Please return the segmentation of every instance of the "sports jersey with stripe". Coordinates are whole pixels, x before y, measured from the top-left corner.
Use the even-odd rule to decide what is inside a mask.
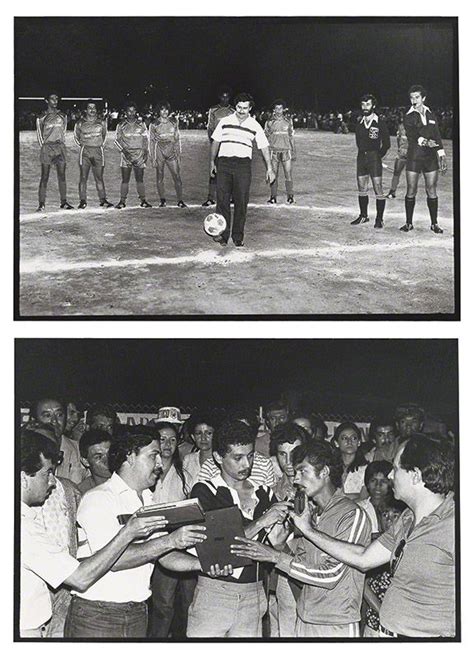
[[[307,623],[313,624],[332,625],[350,624],[359,621],[361,617],[360,611],[364,584],[364,574],[356,569],[345,564],[325,553],[302,536],[296,543],[293,556],[282,553],[275,567],[304,584],[297,605],[298,617]],[[365,512],[353,501],[345,496],[339,488],[316,520],[316,529],[334,538],[351,543],[367,546],[371,538],[371,524]]]
[[[54,143],[65,143],[65,137],[67,129],[67,117],[63,112],[60,111],[56,112],[47,112],[36,119],[38,141],[40,145]]]
[[[380,157],[383,158],[390,148],[390,135],[385,121],[373,113],[370,118],[363,116],[357,121],[355,130],[356,142],[359,152],[369,152],[374,151],[380,154]]]
[[[273,465],[270,459],[255,451],[254,459],[249,479],[257,487],[261,485],[271,487],[276,484],[276,480]],[[209,458],[202,465],[197,478],[198,482],[210,480],[219,475],[220,471],[213,458]]]
[[[270,149],[276,151],[283,151],[292,149],[291,139],[294,133],[293,125],[290,117],[284,117],[278,118],[274,117],[265,123],[265,133],[269,142]]]
[[[75,125],[73,134],[76,144],[80,146],[87,146],[100,147],[104,145],[107,132],[107,126],[105,120],[96,119],[92,121],[85,119],[80,119]]]
[[[231,105],[225,106],[221,106],[220,104],[210,108],[208,114],[207,131],[210,140],[212,137],[212,135],[217,125],[221,119],[231,115],[236,111]]]
[[[436,117],[429,107],[423,105],[421,113],[412,106],[403,119],[408,141],[408,159],[416,159],[426,157],[437,153],[440,157],[445,155],[443,144]],[[422,143],[426,139],[435,141],[437,146],[433,147],[427,146],[423,146]]]
[[[218,153],[218,157],[235,157],[252,159],[253,142],[261,149],[269,146],[268,140],[261,126],[254,118],[249,116],[241,123],[234,112],[233,114],[220,120],[212,135],[213,140],[220,143],[220,148]]]
[[[120,151],[127,150],[147,149],[148,143],[148,132],[145,123],[136,120],[132,122],[126,119],[118,123],[116,131],[115,144],[119,149]]]

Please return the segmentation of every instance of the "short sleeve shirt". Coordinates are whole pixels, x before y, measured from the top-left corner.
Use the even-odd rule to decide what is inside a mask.
[[[383,601],[380,613],[380,623],[389,630],[402,635],[426,637],[442,636],[446,637],[455,635],[455,507],[453,494],[448,494],[442,504],[413,528],[413,513],[408,509],[402,514],[392,530],[385,533],[379,537],[378,541],[393,554],[402,540],[406,541],[402,556]]]
[[[254,118],[249,116],[244,122],[240,123],[235,112],[227,117],[220,120],[211,137],[213,141],[220,142],[219,157],[229,157],[252,158],[253,145],[254,141],[259,149],[268,147],[269,143],[262,127]]]

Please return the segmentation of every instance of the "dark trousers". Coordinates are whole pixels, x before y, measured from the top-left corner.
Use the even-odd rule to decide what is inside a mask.
[[[167,638],[170,634],[176,639],[186,638],[187,618],[188,609],[192,601],[197,578],[194,574],[178,573],[169,571],[157,563],[153,572],[151,583],[152,596],[150,602],[149,615],[148,636],[155,638]]]
[[[231,233],[234,240],[243,240],[244,232],[251,180],[251,160],[248,158],[222,157],[217,159],[217,206],[216,211],[224,216],[227,223],[227,227],[222,236],[225,240],[229,239]],[[230,203],[232,197],[234,204],[234,218],[231,232],[231,208]]]
[[[67,615],[65,627],[65,638],[145,638],[147,627],[147,602],[136,602],[118,603],[102,601],[91,601],[77,597],[73,597]]]

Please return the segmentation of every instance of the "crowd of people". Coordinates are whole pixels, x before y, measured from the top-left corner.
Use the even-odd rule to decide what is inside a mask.
[[[310,110],[292,110],[290,113],[295,129],[319,130],[333,132],[337,134],[355,133],[356,120],[360,113],[358,108],[345,110],[333,110],[322,113]],[[176,110],[175,115],[179,117],[179,127],[184,130],[203,130],[207,128],[208,113],[204,110]],[[453,109],[449,107],[433,108],[438,118],[442,138],[453,139]],[[381,115],[387,122],[391,135],[396,135],[398,126],[398,120],[401,113],[406,113],[406,107],[379,107]],[[39,113],[33,111],[21,110],[18,115],[19,129],[23,131],[36,129],[36,120]],[[107,117],[107,126],[109,131],[114,131],[119,123],[125,116],[124,110],[114,106],[109,109]],[[67,114],[67,124],[68,130],[72,131],[76,123],[83,115],[83,110],[76,106],[62,110]],[[271,115],[271,110],[260,110],[255,112],[255,117],[263,127]],[[140,113],[147,126],[152,120],[154,112],[152,107],[144,106]]]
[[[417,403],[396,404],[390,413],[372,418],[367,437],[355,422],[342,421],[330,436],[328,426],[316,412],[290,408],[283,399],[268,403],[261,419],[253,407],[239,406],[220,412],[195,411],[185,422],[178,407],[162,407],[149,425],[122,425],[112,407],[94,404],[84,411],[76,402],[46,397],[32,405],[29,419],[20,430],[19,486],[21,497],[20,596],[19,637],[113,638],[276,637],[451,637],[455,635],[456,564],[455,537],[455,436],[441,421],[434,423]],[[202,569],[195,547],[206,540],[206,521],[169,529],[163,516],[142,516],[136,513],[148,505],[180,501],[195,497],[205,512],[237,505],[245,535],[234,539],[227,562]]]

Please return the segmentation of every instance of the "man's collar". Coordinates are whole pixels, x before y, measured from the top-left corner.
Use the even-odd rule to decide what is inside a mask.
[[[36,519],[37,514],[37,510],[34,508],[29,506],[21,500],[21,516],[32,520]]]
[[[409,114],[413,112],[417,112],[420,113],[419,109],[418,111],[414,106],[410,106],[412,107],[408,110],[407,114]],[[432,112],[431,111],[429,107],[423,104],[421,109],[426,113],[426,111]]]
[[[137,492],[128,485],[118,474],[119,473],[114,472],[109,480],[110,486],[115,493],[120,494],[126,491],[132,491]]]
[[[232,491],[236,491],[235,489],[226,483],[222,476],[221,472],[219,472],[219,474],[215,476],[215,477],[211,479],[212,484],[217,488],[218,487],[224,487],[229,489]],[[247,480],[253,487],[255,491],[257,488],[254,482],[249,478]]]

